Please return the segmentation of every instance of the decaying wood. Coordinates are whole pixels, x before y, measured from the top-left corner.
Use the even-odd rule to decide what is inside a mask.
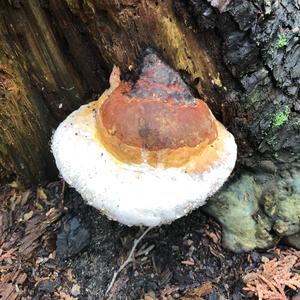
[[[10,1],[1,1],[0,7],[0,92],[0,179],[7,178],[13,175],[18,175],[23,182],[28,183],[43,179],[49,179],[53,173],[53,163],[49,149],[51,133],[57,121],[62,119],[86,99],[88,94],[94,89],[84,80],[86,74],[80,76],[62,50],[47,19],[46,14],[38,1],[30,1],[23,5],[13,6]],[[98,73],[97,83],[100,90],[103,85],[102,75]]]
[[[0,188],[0,278],[0,298],[4,300],[19,299],[23,297],[31,298],[33,289],[37,290],[39,286],[49,283],[51,288],[51,283],[56,281],[60,284],[53,285],[56,292],[61,295],[61,299],[75,299],[68,295],[72,286],[79,288],[75,280],[72,276],[71,270],[61,271],[55,261],[55,252],[50,242],[53,238],[55,228],[64,211],[62,204],[63,198],[53,199],[50,198],[51,204],[41,197],[42,193],[46,194],[41,187],[36,193],[31,190],[25,191],[19,191],[18,189],[6,186]],[[63,190],[64,185],[58,182],[54,186]],[[66,290],[66,286],[71,288]],[[64,277],[64,280],[59,279]]]
[[[176,14],[176,6],[174,1],[152,1],[148,0],[138,1],[79,1],[75,0],[57,1],[2,1],[0,5],[0,34],[1,38],[0,67],[0,121],[1,125],[0,146],[0,179],[16,175],[25,183],[49,178],[53,173],[49,142],[52,130],[58,122],[84,102],[90,100],[94,93],[102,92],[108,80],[107,75],[114,64],[120,67],[123,75],[137,68],[141,54],[148,47],[154,48],[193,86],[200,96],[210,104],[217,113],[221,111],[221,105],[226,89],[232,85],[232,79],[221,62],[220,38],[212,31],[199,33],[187,20],[180,20]]]
[[[25,231],[25,235],[21,242],[21,245],[19,249],[20,254],[25,256],[29,256],[39,244],[39,239],[46,233],[48,228],[51,224],[56,222],[61,216],[62,214],[60,210],[52,208],[46,214],[41,216],[37,216],[36,218],[30,220],[27,224]]]
[[[212,292],[213,288],[213,286],[211,282],[206,282],[204,283],[198,287],[192,289],[187,292],[181,299],[184,300],[199,300],[204,299],[203,297],[210,294]]]
[[[287,288],[288,289],[296,290],[300,288],[300,275],[292,272],[292,268],[296,266],[297,261],[299,265],[299,258],[296,252],[291,251],[287,252],[283,252],[279,253],[279,258],[277,259],[268,260],[263,264],[259,268],[252,278],[246,282],[246,286],[243,290],[254,292],[257,296],[259,300],[271,300],[275,299],[282,300],[287,300],[288,298],[285,292]]]

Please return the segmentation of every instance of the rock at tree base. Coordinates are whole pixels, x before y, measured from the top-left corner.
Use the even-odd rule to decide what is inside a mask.
[[[62,259],[70,257],[75,255],[79,253],[89,244],[90,240],[90,236],[89,232],[76,216],[72,217],[68,216],[64,221],[61,228],[60,232],[58,233],[56,242],[58,259]]]
[[[215,196],[210,199],[204,210],[218,220],[223,225],[223,242],[226,247],[236,252],[243,251],[249,251],[255,248],[266,248],[271,246],[284,237],[288,236],[288,240],[292,243],[294,247],[300,249],[300,240],[299,236],[300,226],[300,171],[295,171],[286,172],[283,176],[269,177],[257,177],[245,175],[226,189],[226,187]]]

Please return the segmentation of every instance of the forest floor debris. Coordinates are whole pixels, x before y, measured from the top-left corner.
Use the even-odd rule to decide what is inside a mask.
[[[63,182],[55,182],[42,187],[21,192],[16,184],[0,187],[0,300],[13,299],[62,299],[66,300],[85,299],[104,299],[105,292],[114,273],[126,260],[134,242],[140,235],[139,228],[123,226],[102,216],[92,207],[86,205],[75,191],[66,187]],[[107,298],[112,299],[176,300],[225,299],[287,299],[297,294],[300,269],[299,252],[283,246],[269,251],[236,254],[225,251],[221,244],[221,228],[214,221],[203,214],[199,209],[191,214],[167,226],[152,229],[143,239],[137,247],[133,262],[120,272]],[[62,236],[67,236],[68,242],[63,245],[66,254],[58,258],[57,244],[63,240]],[[266,298],[276,289],[280,298]]]
[[[244,290],[252,292],[257,296],[259,300],[288,300],[286,293],[287,288],[294,290],[300,290],[300,251],[291,250],[285,251],[280,251],[280,249],[276,249],[277,251],[275,252],[277,257],[270,260],[266,258],[263,263],[256,272],[250,273],[245,276],[244,279],[246,286]]]
[[[0,296],[1,300],[27,299],[49,299],[56,294],[59,299],[72,300],[71,292],[76,283],[71,274],[72,270],[65,270],[59,266],[56,259],[55,232],[60,226],[60,220],[62,216],[66,211],[63,202],[64,184],[60,182],[49,184],[44,190],[41,186],[35,190],[20,191],[16,183],[14,183],[10,186],[0,187]]]

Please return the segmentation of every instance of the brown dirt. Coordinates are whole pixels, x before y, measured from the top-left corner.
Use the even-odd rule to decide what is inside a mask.
[[[135,227],[130,228],[109,220],[93,208],[84,204],[80,196],[61,182],[54,182],[43,188],[21,192],[15,185],[0,188],[0,299],[103,299],[105,291],[118,265],[125,260],[132,246],[133,240],[141,234],[142,230]],[[169,225],[152,229],[138,247],[136,260],[121,273],[109,295],[109,299],[143,299],[147,300],[198,299],[251,299],[254,293],[243,291],[243,276],[256,270],[262,260],[275,258],[277,252],[272,250],[262,253],[255,252],[236,254],[225,251],[221,244],[221,229],[214,221],[203,214],[199,209],[191,214]],[[56,242],[56,234],[61,230],[61,226],[67,216],[77,216],[82,226],[88,229],[91,237],[89,245],[77,255],[63,260],[57,259]]]

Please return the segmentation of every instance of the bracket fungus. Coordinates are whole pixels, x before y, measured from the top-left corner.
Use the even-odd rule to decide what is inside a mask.
[[[193,97],[185,83],[175,71],[168,66],[154,53],[148,53],[144,58],[139,78],[134,82],[124,82],[120,80],[120,70],[114,67],[110,80],[111,87],[103,93],[98,100],[82,106],[59,125],[52,139],[52,150],[59,170],[63,178],[80,193],[87,202],[111,218],[127,225],[137,225],[154,226],[170,222],[185,215],[192,210],[204,204],[207,198],[216,192],[224,183],[234,168],[237,150],[234,138],[215,118],[205,102]]]

